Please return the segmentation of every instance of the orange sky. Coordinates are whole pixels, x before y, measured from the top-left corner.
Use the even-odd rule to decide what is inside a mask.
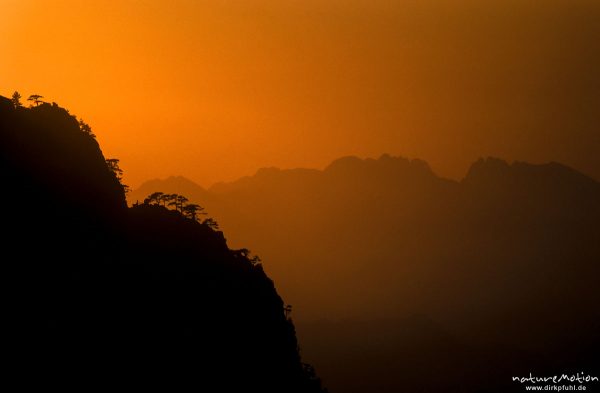
[[[536,162],[557,160],[600,178],[600,3],[594,0],[394,1],[374,0],[148,1],[54,1],[0,0],[0,94],[8,96],[16,89],[24,95],[37,93],[66,107],[92,125],[107,156],[121,158],[126,182],[135,187],[149,178],[184,175],[204,185],[253,173],[259,166],[320,167],[342,155],[379,156],[382,152],[426,159],[442,176],[461,177],[470,162],[485,154]]]

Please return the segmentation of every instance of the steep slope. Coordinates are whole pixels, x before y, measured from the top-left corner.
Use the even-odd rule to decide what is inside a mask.
[[[190,197],[207,208],[235,243],[243,243],[270,262],[265,268],[278,284],[278,288],[293,305],[305,355],[317,365],[329,387],[348,392],[365,391],[365,384],[371,384],[371,392],[423,389],[417,377],[423,375],[416,365],[412,368],[403,363],[404,355],[418,353],[442,373],[429,391],[510,390],[510,375],[535,370],[557,372],[566,367],[589,367],[598,344],[600,291],[594,281],[600,272],[600,183],[558,163],[535,165],[489,158],[474,163],[463,181],[457,182],[437,177],[424,162],[385,155],[376,160],[347,157],[336,161],[323,171],[262,169],[255,176],[209,188],[205,199]],[[395,325],[412,330],[411,314],[425,314],[453,339],[453,347],[442,355],[432,347],[416,346],[400,333],[389,339],[401,345],[369,346],[375,336],[389,336]],[[353,328],[355,320],[371,323],[369,329]],[[346,370],[340,365],[352,352],[353,362]],[[366,382],[357,377],[372,367]],[[463,372],[468,369],[479,375],[477,381]],[[162,183],[159,190],[170,192],[170,182]],[[432,329],[429,341],[441,339]],[[338,335],[342,325],[349,335]],[[345,345],[331,341],[337,336]],[[389,370],[390,358],[397,367]]]
[[[81,130],[75,118],[55,104],[44,104],[31,108],[15,107],[11,101],[0,96],[0,177],[5,191],[0,198],[3,206],[3,276],[10,297],[5,339],[10,348],[6,353],[11,362],[9,375],[24,386],[85,390],[101,387],[157,388],[169,391],[187,389],[214,391],[299,392],[318,392],[322,390],[311,368],[301,363],[293,324],[284,314],[284,304],[260,265],[251,262],[244,254],[228,249],[223,233],[163,207],[142,205],[127,209],[123,188],[114,169],[110,170],[95,139]]]

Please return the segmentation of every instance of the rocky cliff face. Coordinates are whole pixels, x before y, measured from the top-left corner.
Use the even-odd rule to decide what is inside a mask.
[[[114,170],[110,170],[96,140],[81,130],[75,118],[55,104],[44,104],[31,108],[15,107],[10,100],[0,97],[0,177],[3,187],[1,202],[3,209],[2,269],[9,300],[5,341],[10,344],[11,374],[24,384],[83,388],[104,387],[162,388],[171,390],[181,386],[210,391],[318,392],[322,390],[311,368],[301,362],[293,324],[284,314],[284,304],[260,265],[252,262],[245,254],[229,249],[223,233],[160,206],[139,206],[127,209],[124,190]]]

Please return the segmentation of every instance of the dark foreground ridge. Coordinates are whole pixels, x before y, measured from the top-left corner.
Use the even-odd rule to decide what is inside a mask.
[[[247,255],[229,249],[222,232],[160,206],[144,205],[128,208],[116,161],[106,161],[92,133],[65,110],[55,104],[39,103],[31,108],[25,108],[0,96],[0,174],[2,178],[3,234],[3,277],[8,290],[5,339],[10,348],[4,355],[11,365],[8,374],[18,379],[21,386],[36,384],[83,390],[100,386],[112,388],[158,388],[179,392],[184,385],[189,390],[245,392],[321,392],[320,383],[310,367],[301,362],[293,323],[284,314],[284,304],[260,264],[252,263]]]

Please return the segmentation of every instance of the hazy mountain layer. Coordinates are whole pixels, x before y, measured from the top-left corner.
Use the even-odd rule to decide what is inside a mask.
[[[234,182],[217,184],[206,190],[176,177],[145,184],[129,196],[135,201],[153,191],[181,192],[206,208],[230,236],[231,244],[243,244],[266,260],[266,270],[274,277],[281,293],[293,304],[305,355],[316,363],[331,388],[346,392],[365,391],[369,383],[377,392],[424,388],[418,376],[428,376],[417,366],[407,366],[405,356],[418,353],[424,364],[442,369],[444,377],[427,386],[432,389],[459,390],[469,383],[488,389],[502,385],[502,389],[510,388],[510,373],[589,365],[590,348],[597,348],[598,338],[593,332],[598,328],[600,292],[595,282],[600,270],[600,183],[558,163],[536,165],[520,162],[510,164],[495,158],[482,159],[472,165],[464,179],[458,182],[437,177],[424,162],[385,155],[376,160],[348,157],[337,160],[324,170],[268,168]],[[423,315],[437,328],[424,331],[427,343],[449,337],[450,349],[442,354],[436,345],[421,346],[401,331],[412,328],[414,314]],[[469,368],[480,374],[480,385],[472,378],[450,378]],[[385,343],[375,349],[378,335],[386,337]],[[497,359],[489,359],[488,353],[498,353]],[[484,386],[485,378],[495,381]]]

